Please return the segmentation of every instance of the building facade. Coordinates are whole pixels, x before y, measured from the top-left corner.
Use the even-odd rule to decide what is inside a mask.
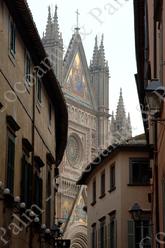
[[[164,211],[165,207],[165,189],[164,185],[165,180],[164,151],[165,144],[164,129],[164,119],[165,115],[164,100],[165,72],[164,62],[165,60],[165,50],[164,46],[165,38],[165,32],[164,28],[165,22],[165,8],[164,1],[158,0],[149,1],[134,1],[135,29],[135,42],[136,48],[137,70],[136,79],[140,103],[142,108],[142,116],[148,143],[153,144],[154,148],[153,155],[151,161],[151,165],[153,173],[152,184],[152,210],[153,220],[152,218],[153,226],[153,247],[164,247],[165,217]]]
[[[62,159],[66,145],[67,137],[67,128],[68,122],[67,107],[59,84],[49,63],[46,59],[47,56],[44,49],[26,1],[22,0],[14,1],[0,1],[0,104],[0,145],[1,147],[0,160],[1,167],[0,172],[0,247],[8,247],[12,248],[21,247],[43,247],[40,233],[42,223],[44,228],[50,229],[55,222],[55,195],[54,180],[59,165]]]
[[[150,184],[150,176],[149,151],[149,147],[141,142],[136,143],[116,145],[108,147],[104,152],[91,163],[88,166],[79,179],[78,184],[87,185],[87,192],[88,196],[87,203],[88,227],[88,247],[95,248],[100,247],[105,248],[109,247],[116,248],[122,248],[151,247],[151,235],[150,231],[151,223],[151,204],[148,199],[151,191]],[[138,219],[133,219],[131,212],[132,207],[136,205],[135,204],[140,206],[142,210],[142,216]]]
[[[76,26],[65,55],[63,49],[63,41],[62,34],[59,29],[57,10],[57,5],[53,17],[49,6],[47,25],[42,41],[53,67],[61,86],[67,103],[69,118],[68,145],[61,166],[57,206],[57,218],[62,218],[64,221],[64,229],[65,237],[71,238],[73,247],[87,247],[87,218],[86,213],[82,210],[87,197],[85,188],[76,185],[77,180],[88,163],[94,159],[100,151],[102,151],[110,144],[109,101],[109,68],[108,63],[105,58],[104,43],[104,39],[103,34],[99,43],[96,36],[94,46],[93,55],[89,67],[87,62],[81,38],[81,30]]]

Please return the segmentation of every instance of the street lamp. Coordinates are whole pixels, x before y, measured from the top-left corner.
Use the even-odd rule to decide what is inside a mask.
[[[131,214],[134,221],[138,221],[142,219],[141,218],[143,211],[138,203],[134,203],[130,210],[129,211]]]
[[[42,224],[40,228],[40,237],[43,242],[47,243],[53,247],[64,248],[62,247],[69,248],[71,243],[71,241],[70,240],[62,239],[63,233],[63,232],[60,228],[61,223],[57,224],[52,224],[54,225],[50,228],[52,229],[47,228],[45,224]]]
[[[162,103],[164,99],[165,93],[165,89],[162,85],[160,81],[156,79],[153,80],[152,79],[146,88],[145,87],[146,101],[148,105],[149,109],[151,115],[159,115],[161,109]]]

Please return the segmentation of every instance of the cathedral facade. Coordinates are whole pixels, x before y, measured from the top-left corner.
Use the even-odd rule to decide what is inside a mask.
[[[43,37],[43,44],[52,63],[55,74],[61,86],[68,107],[69,119],[68,142],[66,152],[62,163],[60,167],[59,189],[57,194],[56,211],[56,219],[61,218],[64,222],[64,237],[72,240],[72,247],[78,247],[87,248],[87,224],[86,213],[83,209],[86,204],[86,191],[84,187],[77,186],[76,183],[82,172],[98,153],[108,147],[110,143],[109,134],[109,129],[110,125],[109,120],[109,70],[108,63],[105,58],[104,43],[103,35],[99,44],[96,36],[95,41],[93,55],[89,66],[88,66],[78,26],[76,27],[72,36],[67,50],[65,54],[63,48],[63,40],[62,35],[59,30],[57,11],[57,6],[53,17],[49,7],[46,31]]]

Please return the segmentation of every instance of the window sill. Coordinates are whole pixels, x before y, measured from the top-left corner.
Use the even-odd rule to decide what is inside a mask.
[[[127,186],[137,187],[141,186],[142,187],[147,186],[151,186],[151,184],[149,183],[139,183],[133,184],[135,183],[130,183],[126,185],[129,185]]]
[[[110,193],[116,190],[116,187],[114,187],[112,188],[108,191]]]
[[[15,54],[11,51],[9,49],[8,55],[10,60],[15,67],[16,65],[16,61]]]
[[[105,193],[103,194],[98,198],[100,199],[104,198],[106,194]]]
[[[37,98],[37,101],[36,106],[39,113],[41,112],[41,103]]]
[[[96,203],[96,201],[93,201],[91,204],[91,206],[94,206]]]
[[[25,83],[25,87],[28,93],[30,94],[30,83],[26,81],[25,81],[24,85]]]

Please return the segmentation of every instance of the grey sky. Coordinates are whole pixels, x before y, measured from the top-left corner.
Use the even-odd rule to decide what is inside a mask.
[[[97,34],[100,40],[102,32],[104,35],[104,41],[106,57],[109,63],[110,71],[110,114],[112,110],[116,111],[116,107],[119,95],[120,87],[122,87],[126,111],[131,113],[131,121],[134,135],[143,132],[143,129],[139,107],[136,86],[134,78],[134,74],[136,73],[136,67],[134,45],[134,33],[133,10],[133,0],[89,0],[80,1],[72,0],[68,1],[64,0],[28,0],[28,2],[41,37],[45,28],[47,20],[48,5],[50,5],[53,13],[57,3],[58,7],[58,13],[60,29],[62,33],[64,42],[64,49],[66,51],[73,32],[73,29],[76,24],[76,10],[79,9],[80,14],[79,21],[81,30],[80,31],[87,59],[88,65],[92,56],[94,44],[94,39]]]

